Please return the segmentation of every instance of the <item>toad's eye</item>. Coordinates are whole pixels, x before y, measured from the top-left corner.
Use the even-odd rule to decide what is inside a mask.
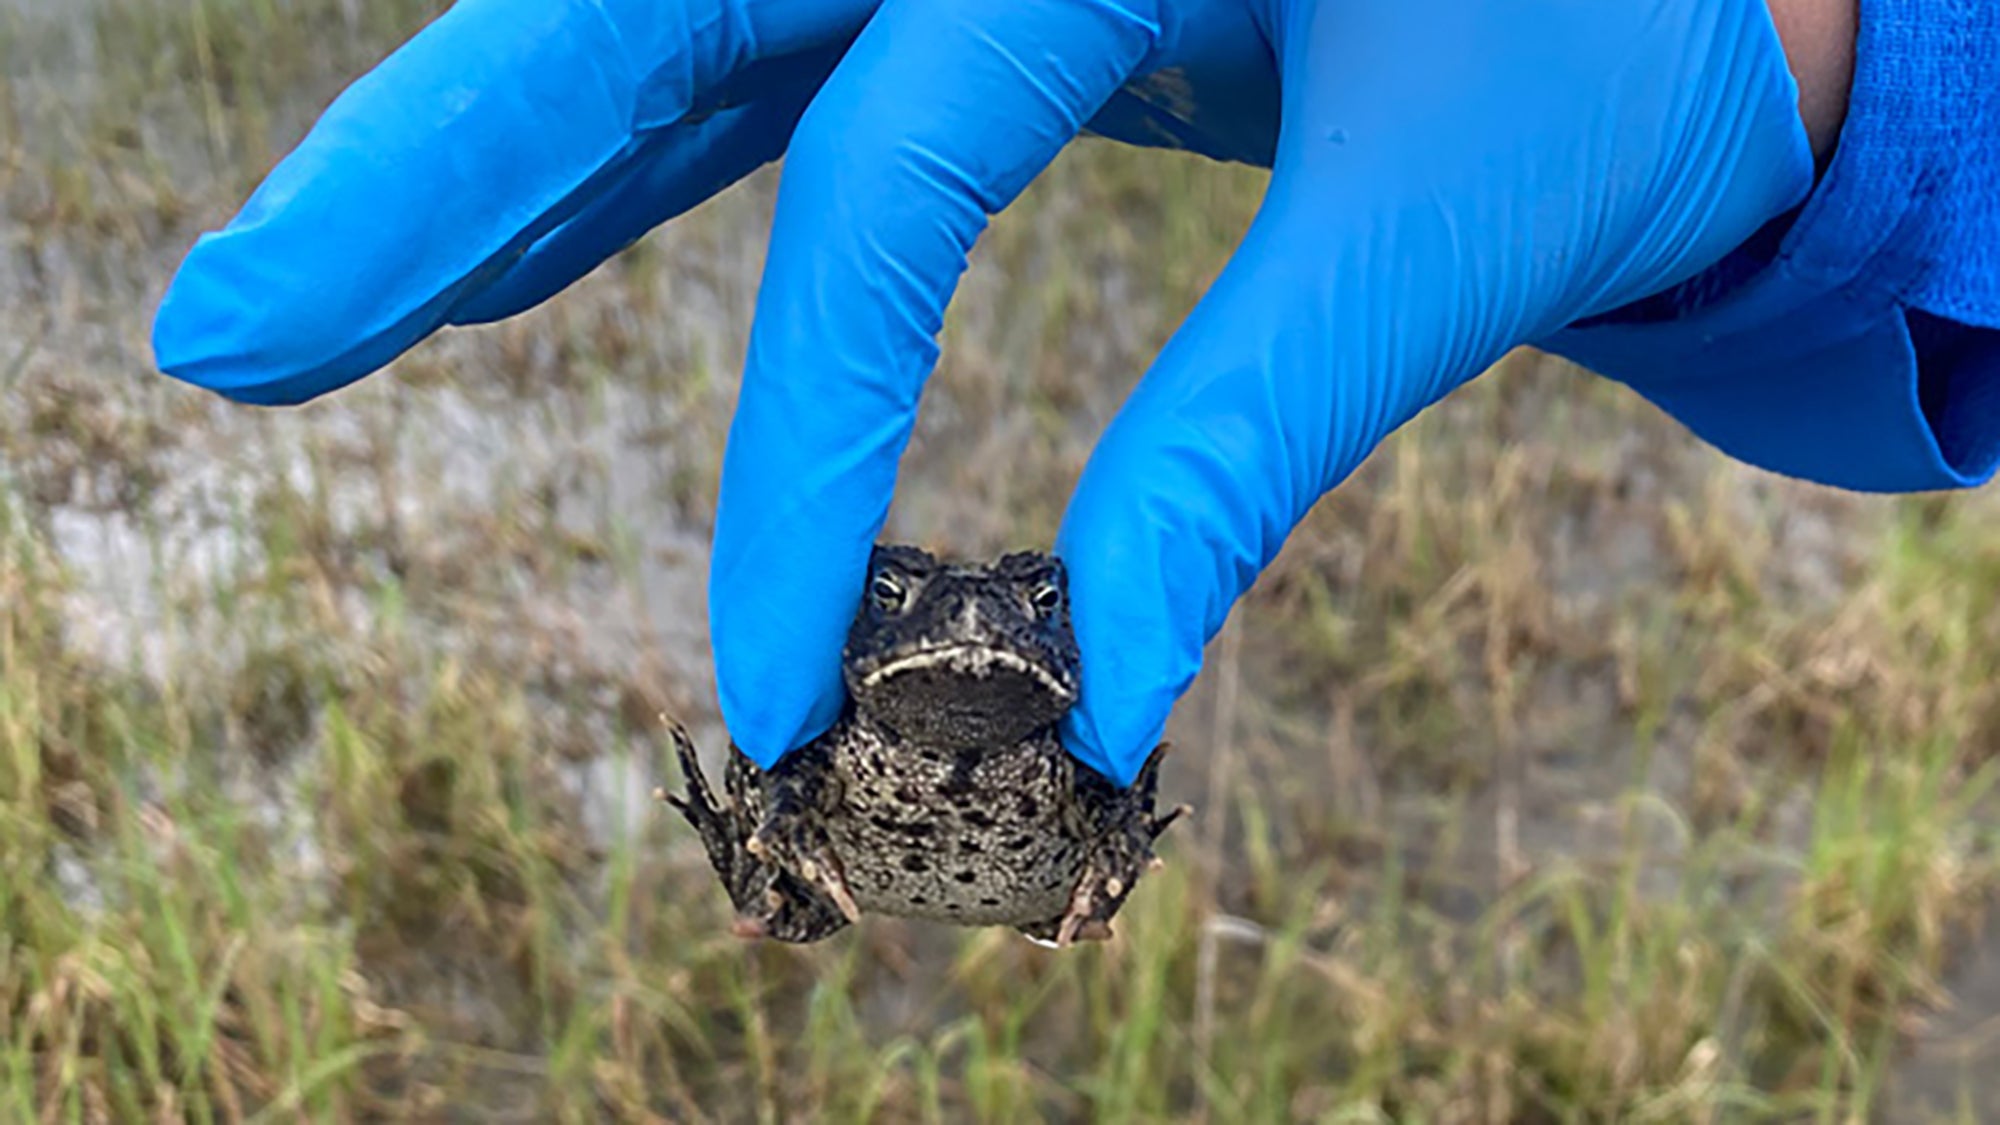
[[[1063,597],[1061,590],[1053,582],[1043,582],[1032,589],[1029,596],[1030,603],[1036,611],[1044,615],[1052,613],[1061,606]]]
[[[870,597],[876,606],[886,611],[896,611],[902,607],[906,594],[903,584],[892,575],[886,573],[876,574],[869,586]]]

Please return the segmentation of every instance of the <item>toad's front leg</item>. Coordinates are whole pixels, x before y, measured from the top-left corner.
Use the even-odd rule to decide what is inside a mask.
[[[1151,848],[1158,835],[1191,808],[1182,804],[1160,817],[1147,816],[1138,822],[1100,838],[1089,857],[1086,869],[1075,884],[1067,909],[1061,918],[1024,931],[1030,936],[1061,948],[1078,941],[1104,941],[1113,936],[1110,924],[1143,874],[1158,868],[1162,862]]]
[[[730,802],[718,802],[708,785],[690,739],[679,725],[672,725],[672,733],[687,789],[685,796],[676,796],[660,788],[654,795],[679,810],[695,830],[738,915],[732,930],[743,938],[764,937],[794,943],[811,943],[832,935],[848,925],[848,918],[835,901],[795,875],[758,857],[749,846],[751,826],[744,796],[733,783]]]
[[[1104,941],[1112,937],[1111,922],[1142,875],[1162,865],[1153,848],[1160,836],[1179,818],[1192,810],[1185,803],[1157,816],[1154,812],[1159,768],[1169,746],[1162,742],[1149,757],[1131,787],[1121,792],[1096,773],[1079,776],[1079,794],[1090,811],[1085,868],[1075,884],[1063,915],[1017,928],[1037,943],[1062,948],[1079,941]]]
[[[804,775],[793,763],[782,763],[770,774],[769,804],[762,821],[744,845],[751,855],[793,873],[822,892],[848,922],[859,922],[860,910],[848,886],[845,871],[823,823],[830,806],[821,781]]]

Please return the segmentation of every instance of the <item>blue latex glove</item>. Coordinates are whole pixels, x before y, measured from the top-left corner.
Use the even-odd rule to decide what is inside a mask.
[[[1805,195],[1812,165],[1781,50],[1760,0],[1011,0],[1005,5],[959,0],[464,1],[340,99],[228,228],[194,250],[162,307],[154,344],[165,371],[248,402],[296,402],[359,378],[443,323],[498,318],[534,304],[636,237],[783,151],[788,157],[739,405],[725,459],[711,580],[711,619],[725,722],[746,753],[767,766],[826,726],[839,706],[838,653],[966,252],[981,228],[1081,129],[1273,166],[1268,198],[1234,259],[1107,432],[1080,482],[1061,534],[1084,657],[1084,698],[1064,731],[1073,753],[1122,782],[1132,778],[1225,616],[1312,503],[1402,423],[1514,346],[1689,277]]]

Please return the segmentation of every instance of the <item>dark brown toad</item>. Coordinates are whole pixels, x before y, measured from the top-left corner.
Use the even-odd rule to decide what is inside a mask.
[[[1152,844],[1186,807],[1155,815],[1158,767],[1166,746],[1156,748],[1130,789],[1122,789],[1064,751],[1056,725],[1078,696],[1079,657],[1069,617],[1065,568],[1051,555],[1023,552],[980,565],[948,564],[913,546],[878,546],[842,658],[848,702],[830,730],[764,772],[732,744],[725,778],[726,804],[715,800],[684,730],[672,730],[688,789],[684,797],[659,794],[690,820],[738,912],[737,934],[803,943],[825,939],[868,912],[969,925],[1010,925],[1042,944],[1108,939],[1111,920],[1155,858]]]

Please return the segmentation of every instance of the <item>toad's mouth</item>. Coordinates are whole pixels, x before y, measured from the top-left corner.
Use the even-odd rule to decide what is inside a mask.
[[[1040,662],[1025,657],[1016,652],[982,645],[960,643],[931,647],[894,656],[864,674],[859,681],[862,688],[875,688],[903,674],[929,672],[983,679],[999,674],[1026,675],[1053,695],[1064,700],[1073,699],[1076,693],[1075,685],[1056,675]]]

